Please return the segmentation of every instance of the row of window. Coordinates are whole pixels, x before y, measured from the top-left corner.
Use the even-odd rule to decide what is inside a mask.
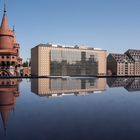
[[[1,56],[2,59],[6,58],[10,58],[10,56]],[[16,57],[12,56],[12,60],[13,59]]]
[[[14,85],[15,83],[13,80],[12,83],[7,81],[7,82],[2,81],[1,84],[2,85]]]
[[[9,65],[13,65],[16,64],[14,61],[10,62],[8,61],[4,62],[6,61],[1,61],[0,65],[3,66]]]
[[[118,72],[118,74],[124,74],[128,75],[128,72]],[[129,74],[132,75],[130,74],[134,74],[134,72],[130,72]],[[137,73],[136,72],[136,74],[137,74]]]
[[[75,61],[88,60],[97,61],[98,59],[97,53],[89,52],[81,52],[69,51],[51,50],[50,55],[50,57],[52,61],[59,60]]]

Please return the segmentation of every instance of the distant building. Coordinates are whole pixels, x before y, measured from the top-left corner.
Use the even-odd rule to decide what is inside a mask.
[[[30,76],[31,74],[31,67],[29,66],[27,67],[21,67],[21,76]]]
[[[52,78],[33,78],[35,79],[31,79],[31,91],[39,96],[55,97],[59,97],[69,95],[77,95],[75,96],[82,95],[86,95],[94,93],[100,93],[106,89],[106,80],[105,78],[97,79],[89,79],[81,78],[83,79],[71,78]]]
[[[134,75],[140,75],[140,50],[136,50],[130,49],[124,53],[128,56],[128,57],[134,61],[134,68],[133,66],[134,71]]]
[[[109,75],[125,76],[135,76],[140,75],[140,50],[134,50],[130,49],[123,54],[116,54],[110,53],[107,58],[107,70]]]
[[[20,68],[22,61],[21,57],[20,59],[19,51],[20,47],[18,43],[17,44],[14,30],[15,29],[11,30],[10,30],[6,16],[6,10],[4,7],[4,12],[1,25],[0,28],[0,76],[16,76],[20,75]]]
[[[106,75],[106,51],[101,49],[93,48],[83,48],[76,45],[77,46],[73,47],[49,44],[39,44],[39,45],[31,49],[31,75],[40,76],[85,76],[102,75]]]

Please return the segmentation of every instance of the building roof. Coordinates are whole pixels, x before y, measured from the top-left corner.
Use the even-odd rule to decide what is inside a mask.
[[[126,54],[116,54],[118,53],[114,54],[116,53],[110,53],[111,56],[118,62],[123,62],[121,63],[126,62],[133,62],[133,59],[129,58]]]
[[[17,54],[17,53],[15,49],[0,49],[0,54]]]
[[[139,53],[140,55],[140,50],[134,49],[129,49],[125,52],[134,53]]]
[[[1,25],[0,30],[0,35],[3,35],[14,36],[13,32],[11,31],[8,25],[8,20],[7,22],[6,14],[4,12]]]
[[[49,43],[45,44],[40,44],[35,47],[48,47],[59,48],[63,48],[76,49],[90,50],[101,51],[107,51],[102,49],[103,48],[96,48],[87,46],[73,45],[75,46],[68,45],[64,45],[56,44]]]
[[[129,57],[135,61],[139,61],[138,62],[140,61],[140,50],[130,49],[126,51],[125,54],[129,56]]]

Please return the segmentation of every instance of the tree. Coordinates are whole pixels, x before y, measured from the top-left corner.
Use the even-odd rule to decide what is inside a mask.
[[[28,67],[29,65],[28,61],[24,62],[23,62],[22,66],[24,67]]]

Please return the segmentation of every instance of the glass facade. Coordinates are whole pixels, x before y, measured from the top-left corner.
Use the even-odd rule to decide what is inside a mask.
[[[58,90],[77,90],[77,88],[80,92],[81,89],[93,89],[98,88],[97,81],[98,83],[98,79],[84,79],[86,78],[82,79],[75,79],[71,78],[73,79],[47,79],[49,82],[49,90],[51,91],[56,90],[60,91]],[[45,79],[43,82],[45,83]]]
[[[85,76],[98,75],[98,57],[97,53],[93,52],[86,51],[82,50],[81,51],[65,50],[50,50],[50,55],[49,53],[50,61],[50,75],[53,76]]]

